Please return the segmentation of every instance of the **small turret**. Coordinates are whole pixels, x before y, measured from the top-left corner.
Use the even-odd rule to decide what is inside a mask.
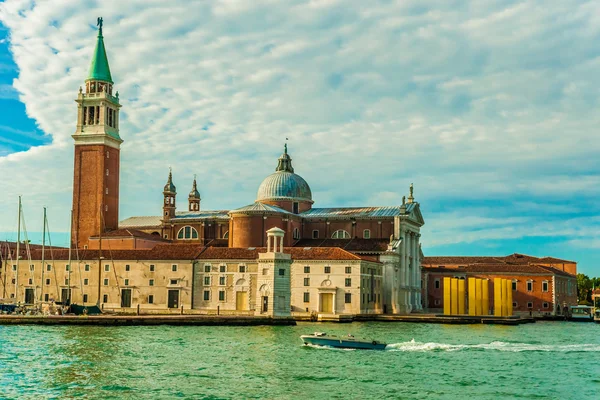
[[[196,176],[194,174],[193,186],[188,198],[189,206],[189,211],[199,211],[200,209],[200,203],[201,199],[200,194],[197,188]]]
[[[414,202],[414,197],[413,192],[414,190],[413,183],[411,183],[409,190],[408,204],[410,204]]]
[[[176,203],[176,194],[177,194],[175,185],[173,184],[172,175],[172,171],[170,167],[168,179],[163,191],[164,198],[163,211],[163,216],[165,220],[175,217]]]

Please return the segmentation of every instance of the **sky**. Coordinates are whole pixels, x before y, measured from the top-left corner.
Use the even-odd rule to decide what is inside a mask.
[[[42,228],[42,207],[46,206],[55,244],[66,244],[72,193],[73,140],[76,118],[76,94],[86,78],[95,42],[97,17],[104,17],[104,36],[112,75],[121,100],[121,158],[120,219],[138,215],[159,215],[169,166],[183,205],[196,173],[204,209],[232,209],[253,203],[260,182],[275,169],[287,137],[295,171],[311,185],[315,207],[399,205],[412,182],[425,219],[421,240],[425,255],[507,255],[515,252],[577,260],[580,272],[600,277],[600,143],[598,139],[600,86],[600,2],[576,0],[548,1],[297,0],[209,1],[179,0],[82,1],[72,0],[8,0],[0,4],[0,175],[3,187],[0,203],[0,239],[16,239],[17,195],[22,195],[28,232],[35,241]]]

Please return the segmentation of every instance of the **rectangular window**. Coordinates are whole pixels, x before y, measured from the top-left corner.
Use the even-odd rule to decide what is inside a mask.
[[[279,269],[279,276],[285,276],[285,269]]]
[[[528,308],[533,308],[533,302],[528,302],[527,305]]]
[[[218,268],[220,268],[220,272],[226,272],[226,266],[224,265],[222,265]]]
[[[124,286],[129,286],[129,279],[124,279]]]
[[[51,267],[52,269],[51,265],[47,265],[47,271],[51,271]]]
[[[352,297],[351,293],[345,293],[345,303],[348,304],[352,302]]]
[[[546,309],[550,308],[549,307],[549,303],[545,302],[543,304],[543,308]]]
[[[435,279],[434,284],[435,289],[439,289],[440,287],[440,279]]]
[[[85,271],[88,272],[90,271],[90,265],[88,264],[86,264],[84,268]]]
[[[65,266],[65,271],[69,271],[70,267],[68,264],[66,265]]]
[[[516,308],[518,304],[516,303],[518,302],[513,302],[512,305],[513,303],[513,308]]]
[[[241,273],[245,273],[246,271],[246,266],[244,265],[240,265],[239,268],[239,272]]]
[[[28,280],[28,284],[31,285],[33,284],[33,281],[30,277]]]
[[[327,274],[331,273],[331,267],[329,266],[325,266],[324,269],[324,273]]]
[[[12,270],[15,271],[17,270],[17,265],[13,265]]]
[[[170,281],[170,285],[176,285],[178,284],[178,280],[176,279],[171,279]]]
[[[527,291],[529,292],[533,291],[533,281],[527,281]]]
[[[293,212],[294,214],[298,214],[299,212],[299,203],[297,202],[293,202]]]
[[[35,267],[33,264],[31,265],[30,266],[30,271],[34,271]]]
[[[47,301],[45,302],[49,301],[49,294],[46,293],[44,296],[44,301]]]
[[[104,286],[108,286],[109,284],[109,279],[105,278],[103,282]]]
[[[219,285],[223,286],[224,285],[226,284],[226,277],[224,276],[220,276],[219,279]]]
[[[514,280],[512,282],[512,291],[516,291],[517,289],[517,282],[518,281]]]
[[[351,287],[351,278],[346,278],[345,281],[345,287]]]
[[[310,302],[310,293],[308,292],[304,292],[303,295],[303,301],[306,303]]]
[[[83,301],[84,303],[88,302],[88,296],[89,295],[85,294],[83,296]]]
[[[109,171],[110,170],[106,169],[106,176],[109,176]]]
[[[148,295],[148,304],[153,304],[154,302],[154,296],[152,295]]]
[[[65,278],[65,285],[69,285],[69,279],[67,278]]]
[[[345,273],[347,274],[351,274],[352,272],[352,267],[345,267]]]
[[[155,265],[152,264],[149,266],[149,270],[150,272],[154,272],[155,270]]]
[[[177,266],[178,265],[174,264],[172,266],[172,271],[175,272],[177,271]]]
[[[205,276],[204,279],[204,286],[210,286],[211,282],[210,284],[210,278],[209,276]]]
[[[206,273],[210,273],[211,271],[211,265],[205,265],[204,268],[204,272]]]
[[[128,272],[130,271],[130,265],[125,265],[125,271]]]
[[[90,279],[86,278],[84,280],[84,285],[88,286],[87,285],[89,284],[89,280]]]
[[[314,239],[318,239],[319,237],[319,231],[317,230],[313,230],[312,233],[312,238]]]
[[[110,270],[110,265],[108,264],[107,263],[104,267],[104,271],[107,272],[111,271]]]
[[[306,274],[310,273],[310,266],[305,266],[304,269],[304,273]]]
[[[205,302],[206,301],[210,300],[210,291],[206,290],[205,290],[203,294],[203,298]]]
[[[107,303],[108,301],[108,296],[109,295],[105,294],[103,296],[103,303]]]
[[[50,279],[46,279],[46,285],[50,285],[51,284],[51,280]]]
[[[310,286],[310,278],[304,278],[304,286]]]
[[[149,286],[154,286],[154,279],[150,279],[149,282]]]
[[[363,232],[363,238],[366,239],[370,239],[370,231],[369,229],[365,229]]]
[[[219,290],[219,301],[225,301],[225,291],[221,290],[220,292]]]
[[[548,281],[543,281],[542,284],[542,291],[544,292],[548,292]]]

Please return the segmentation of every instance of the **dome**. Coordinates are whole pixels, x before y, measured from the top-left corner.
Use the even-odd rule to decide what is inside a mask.
[[[164,185],[164,189],[163,193],[171,193],[176,194],[176,188],[172,180],[172,173],[170,170],[168,180],[165,186]]]
[[[306,181],[300,176],[294,173],[285,171],[278,171],[265,178],[259,187],[256,201],[275,200],[283,200],[304,201],[313,202],[311,190]]]
[[[313,203],[312,198],[312,194],[309,186],[305,180],[300,176],[294,173],[291,157],[287,154],[287,143],[284,148],[284,153],[280,156],[276,172],[265,178],[259,187],[256,201],[274,201],[281,200],[306,201]]]
[[[191,191],[189,194],[189,199],[196,199],[200,200],[200,194],[198,190],[197,189],[197,185],[195,176],[194,175],[193,186]]]

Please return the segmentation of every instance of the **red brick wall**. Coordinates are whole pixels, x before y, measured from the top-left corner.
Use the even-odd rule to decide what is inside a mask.
[[[394,227],[393,220],[388,218],[379,220],[356,220],[354,225],[351,220],[331,220],[328,227],[326,220],[310,221],[305,221],[305,225],[303,238],[311,239],[313,230],[319,230],[319,238],[323,239],[330,238],[336,230],[344,230],[348,232],[351,238],[357,237],[363,239],[364,230],[368,228],[371,232],[371,238],[389,238],[393,233]]]

